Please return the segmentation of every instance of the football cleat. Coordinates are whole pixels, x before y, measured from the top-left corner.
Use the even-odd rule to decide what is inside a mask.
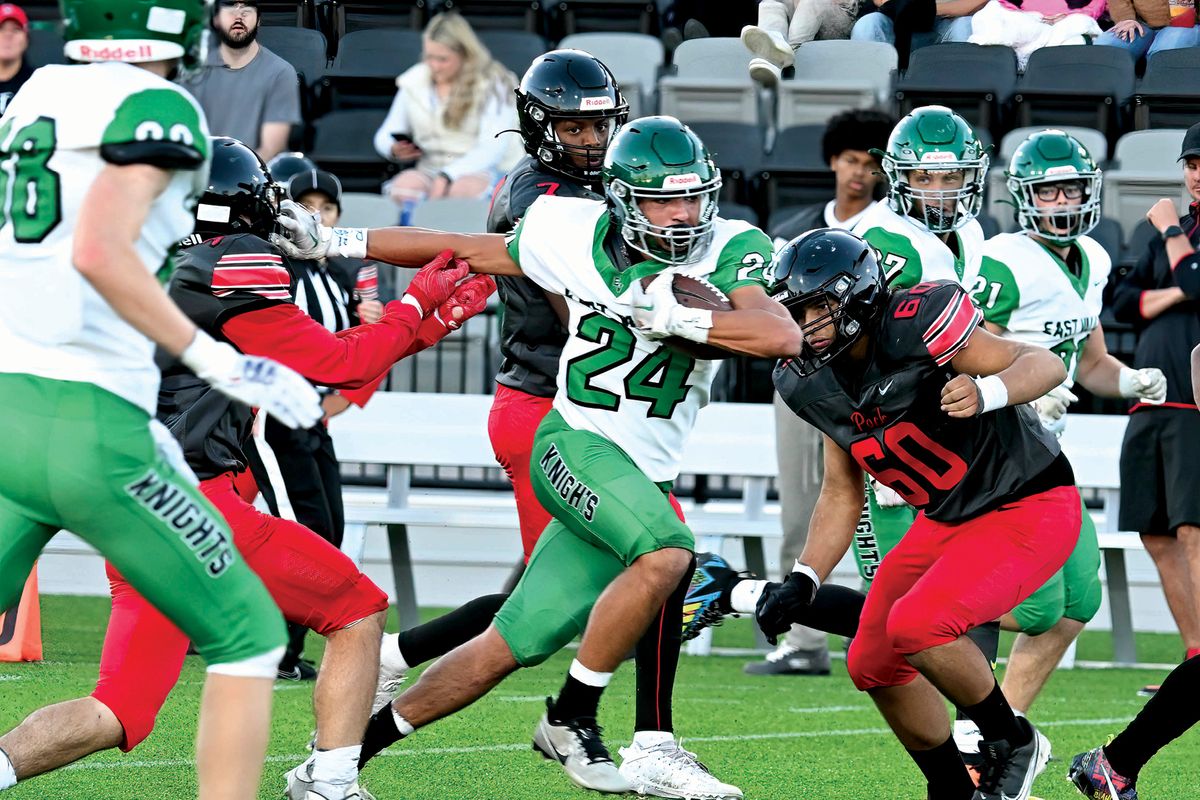
[[[332,784],[314,781],[311,776],[311,761],[306,761],[285,774],[286,785],[284,796],[288,800],[375,800],[375,798],[355,781],[349,784]]]
[[[1137,800],[1138,796],[1135,786],[1135,781],[1124,777],[1112,768],[1102,748],[1097,748],[1073,757],[1067,777],[1083,795],[1092,800]]]
[[[378,677],[376,691],[372,706],[371,716],[375,715],[385,706],[391,703],[398,694],[401,686],[406,681],[406,671],[393,672],[384,668],[381,663],[380,673]]]
[[[723,622],[724,617],[733,613],[729,600],[729,593],[739,581],[748,577],[748,573],[741,573],[733,570],[727,561],[718,554],[710,553],[697,553],[697,565],[684,601],[682,623],[682,638],[684,642],[692,640],[705,629],[719,625]]]
[[[540,720],[533,736],[533,749],[543,755],[546,759],[558,761],[570,779],[579,786],[601,792],[624,793],[631,790],[631,784],[618,770],[601,738],[601,729],[594,718],[579,718],[552,723],[546,713]],[[548,697],[547,708],[554,702]]]
[[[294,666],[286,670],[281,668],[277,669],[277,679],[281,680],[300,681],[314,681],[317,677],[318,671],[315,665],[311,660],[305,659],[300,659]]]
[[[619,751],[622,758],[620,774],[626,778],[637,794],[681,800],[741,800],[743,792],[735,786],[721,782],[698,760],[695,754],[685,749],[673,738],[654,746],[642,748],[635,743]]]
[[[1049,742],[1026,718],[1017,717],[1018,725],[1029,730],[1030,740],[1027,744],[1014,748],[1005,740],[981,741],[979,747],[983,762],[980,768],[980,781],[973,800],[1029,800],[1033,781],[1044,770],[1049,754]]]
[[[764,675],[830,675],[830,659],[828,651],[813,649],[809,650],[798,648],[788,643],[785,638],[777,648],[766,656],[764,660],[746,664],[743,671],[747,674]]]

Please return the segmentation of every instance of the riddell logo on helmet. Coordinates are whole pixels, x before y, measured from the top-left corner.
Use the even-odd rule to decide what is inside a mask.
[[[581,109],[610,109],[615,107],[614,100],[610,97],[592,97],[588,98],[583,98],[581,102]]]
[[[146,44],[135,47],[123,47],[115,44],[98,48],[83,44],[78,51],[82,60],[97,61],[120,60],[151,60],[153,56],[152,48]]]
[[[689,173],[685,174],[667,176],[663,182],[663,188],[682,188],[696,186],[702,183],[700,176],[694,173]]]
[[[920,160],[921,163],[941,163],[954,162],[958,160],[954,153],[942,151],[931,151],[923,154]]]
[[[1051,167],[1045,170],[1044,174],[1049,175],[1076,174],[1078,171],[1074,165],[1063,165],[1061,166]]]

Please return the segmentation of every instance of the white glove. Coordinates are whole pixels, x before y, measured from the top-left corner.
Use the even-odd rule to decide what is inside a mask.
[[[281,204],[277,222],[284,234],[274,233],[270,237],[273,244],[291,258],[302,260],[313,260],[334,256],[362,259],[366,259],[367,228],[331,228],[321,225],[319,215],[291,200],[284,200]]]
[[[1124,366],[1119,373],[1118,386],[1120,395],[1125,398],[1138,399],[1148,404],[1157,405],[1165,401],[1167,386],[1167,381],[1162,371],[1156,368],[1146,368],[1135,370]]]
[[[180,356],[180,360],[199,377],[224,395],[250,406],[262,409],[290,428],[308,428],[323,417],[319,396],[314,388],[298,373],[267,358],[243,355],[227,344],[217,342],[199,329],[192,343]]]
[[[179,476],[192,486],[199,486],[199,480],[187,463],[181,447],[178,441],[166,426],[157,419],[150,419],[150,431],[159,457],[174,469]]]
[[[687,308],[678,303],[674,295],[673,286],[674,274],[669,272],[662,272],[653,279],[647,289],[643,289],[640,281],[634,281],[631,300],[633,318],[638,328],[651,339],[659,339],[671,336],[677,336],[701,343],[707,343],[709,330],[713,326],[712,311]]]
[[[902,506],[907,504],[903,497],[897,492],[886,485],[881,483],[874,476],[868,476],[869,483],[875,496],[876,503],[881,507],[889,508]]]
[[[1078,401],[1078,397],[1065,387],[1060,385],[1031,403],[1037,413],[1042,426],[1049,432],[1060,437],[1065,429],[1066,421],[1065,416],[1070,404]]]

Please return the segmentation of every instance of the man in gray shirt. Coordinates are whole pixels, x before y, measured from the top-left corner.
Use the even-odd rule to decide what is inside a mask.
[[[184,84],[197,100],[206,114],[212,134],[236,138],[255,149],[265,162],[286,149],[291,125],[301,122],[298,75],[292,66],[257,42],[259,23],[258,3],[253,0],[218,0],[213,28],[221,46],[210,50],[207,64],[199,75]]]

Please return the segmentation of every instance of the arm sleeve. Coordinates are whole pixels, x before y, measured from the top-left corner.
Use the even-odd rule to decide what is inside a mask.
[[[486,101],[479,120],[479,131],[474,147],[442,169],[452,180],[456,180],[462,176],[474,173],[486,172],[497,166],[508,148],[508,142],[504,136],[497,136],[501,131],[516,128],[517,124],[515,107],[502,101],[496,94],[491,93]]]
[[[1129,323],[1141,323],[1145,321],[1141,311],[1141,299],[1144,291],[1154,288],[1153,273],[1157,252],[1157,247],[1153,243],[1146,250],[1134,268],[1119,281],[1113,291],[1110,304],[1113,315],[1117,321]]]
[[[408,121],[403,90],[398,90],[396,94],[386,117],[374,136],[374,146],[377,153],[383,158],[389,161],[394,161],[391,152],[393,133],[411,133],[408,129]]]
[[[947,364],[966,346],[973,332],[983,322],[983,314],[972,302],[962,287],[949,281],[937,281],[918,285],[896,297],[888,309],[896,320],[908,319],[913,326],[914,333],[918,333],[930,358],[940,366]]]
[[[301,123],[299,84],[297,73],[291,65],[280,59],[276,71],[266,87],[266,95],[262,120],[264,123],[281,122],[292,124]]]
[[[295,370],[314,383],[340,389],[361,387],[377,379],[407,352],[413,343],[421,320],[416,310],[407,304],[391,303],[380,323],[352,328],[335,335],[313,320],[293,304],[282,304],[242,314],[226,321],[222,327],[222,335],[244,353],[269,357]]]

